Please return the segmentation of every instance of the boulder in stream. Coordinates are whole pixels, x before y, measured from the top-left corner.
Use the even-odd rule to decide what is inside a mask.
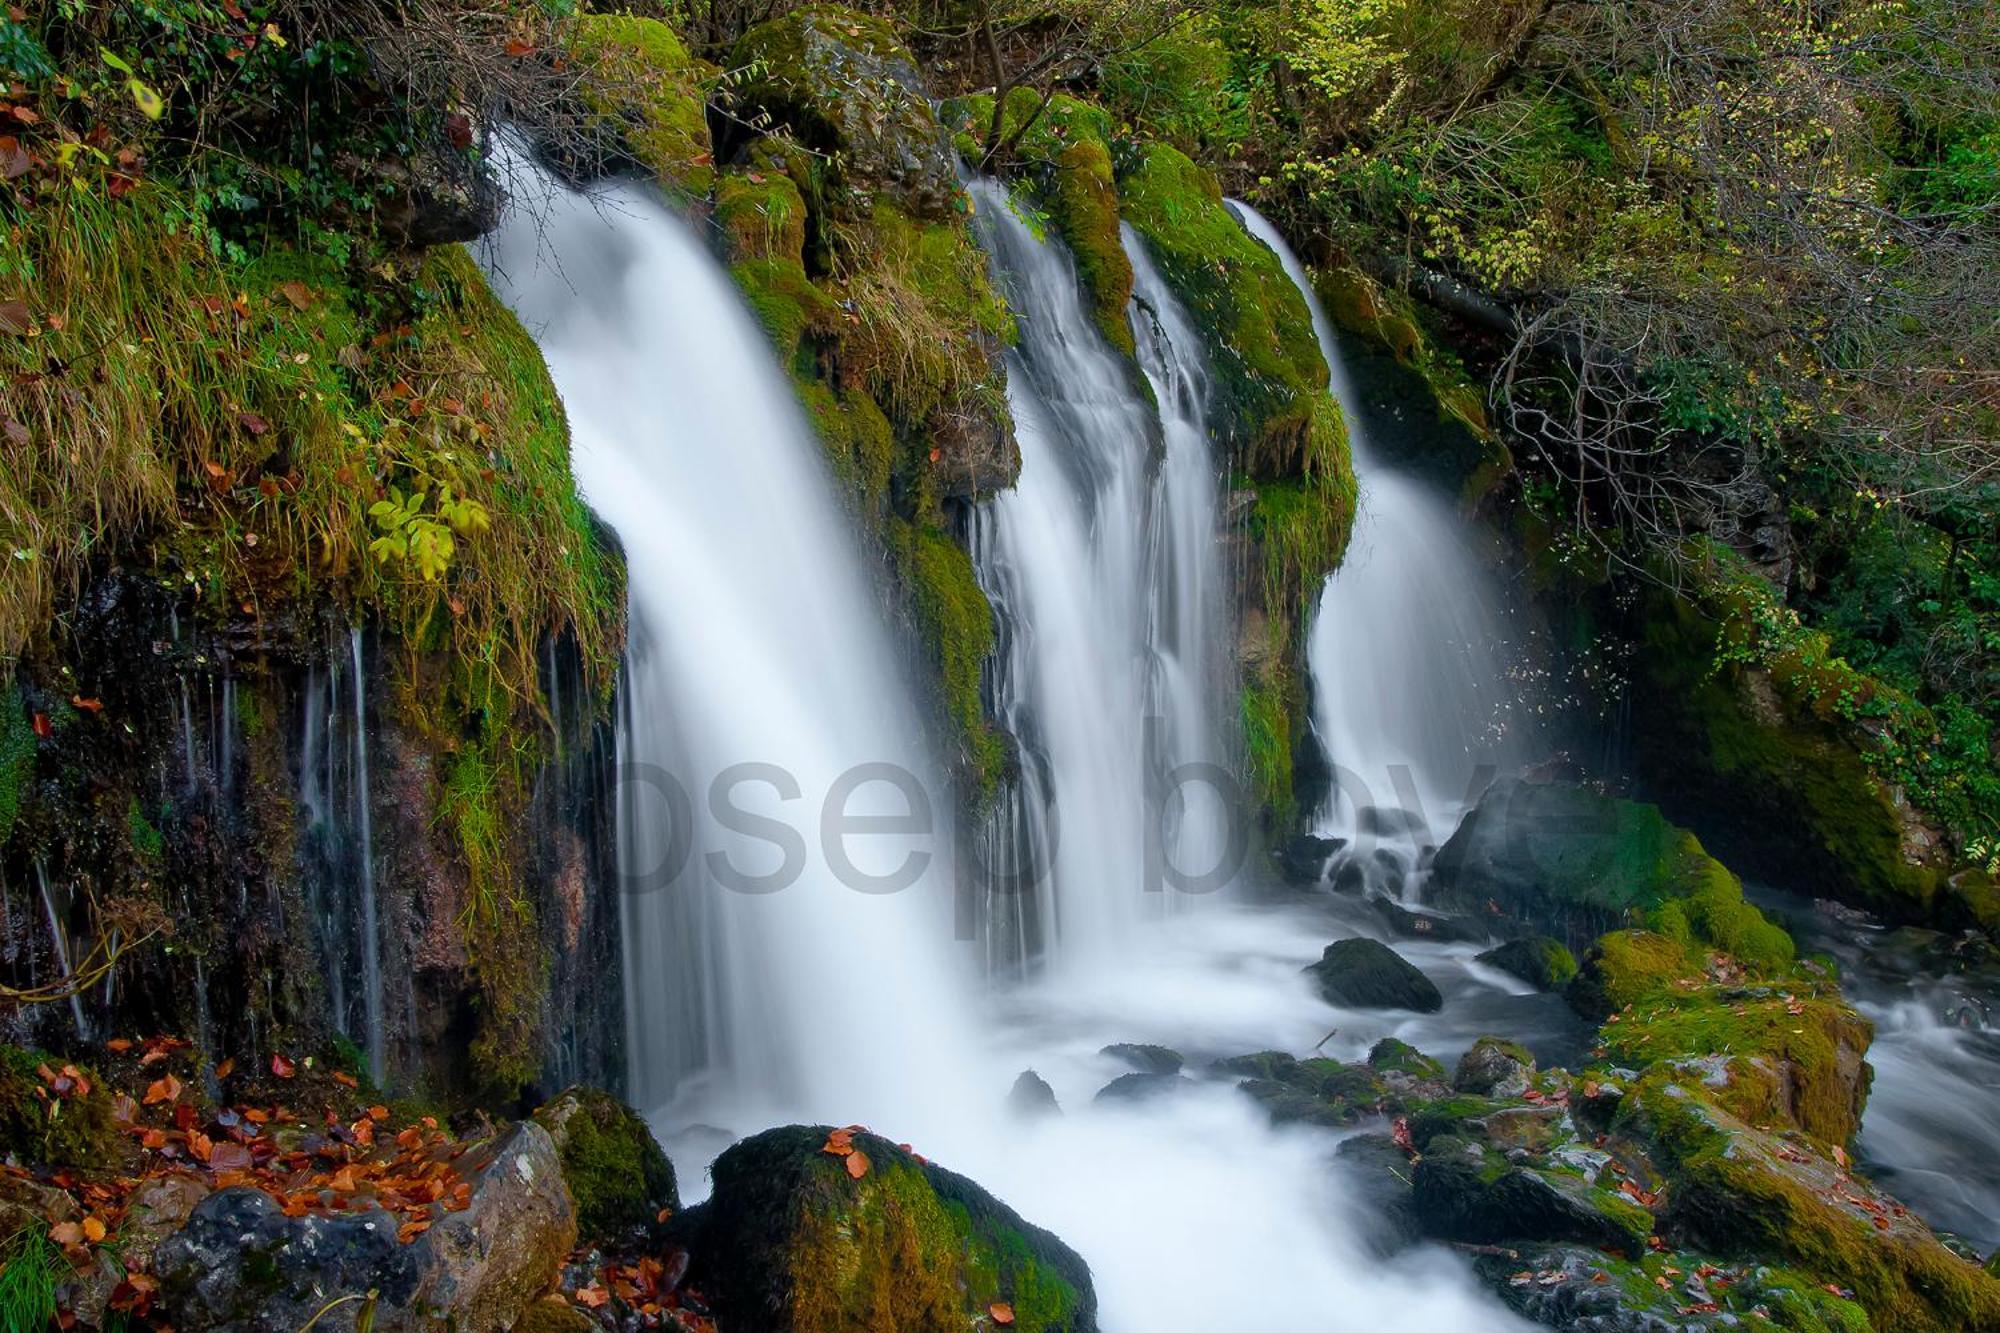
[[[1304,970],[1314,977],[1322,997],[1336,1007],[1360,1009],[1405,1009],[1432,1014],[1442,1009],[1443,997],[1427,976],[1384,944],[1363,936],[1339,941],[1327,946],[1320,960]]]
[[[1115,1043],[1101,1048],[1100,1054],[1122,1061],[1140,1072],[1167,1075],[1179,1073],[1184,1066],[1184,1059],[1180,1053],[1164,1046],[1140,1043]]]
[[[767,1131],[732,1146],[712,1166],[713,1196],[690,1215],[695,1262],[688,1279],[712,1297],[720,1326],[789,1333],[861,1328],[886,1333],[989,1327],[996,1304],[1010,1308],[1013,1328],[1024,1333],[1089,1333],[1097,1328],[1095,1295],[1085,1262],[1056,1236],[1026,1221],[980,1186],[875,1135],[857,1130],[840,1142],[829,1127],[790,1126]],[[844,1154],[824,1150],[837,1142],[853,1151]]]
[[[680,1206],[674,1169],[642,1116],[608,1093],[585,1086],[566,1090],[534,1113],[534,1121],[546,1130],[559,1155],[563,1178],[573,1201],[580,1235],[598,1241],[648,1230]]]
[[[1512,975],[1544,992],[1561,990],[1576,974],[1579,968],[1576,957],[1566,945],[1551,936],[1538,934],[1508,941],[1477,956],[1477,961]]]
[[[1061,1114],[1060,1108],[1052,1088],[1036,1071],[1030,1069],[1022,1072],[1011,1089],[1008,1098],[1009,1111],[1024,1118]]]

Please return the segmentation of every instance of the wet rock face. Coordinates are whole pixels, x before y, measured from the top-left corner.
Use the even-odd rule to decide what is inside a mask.
[[[846,1157],[825,1151],[833,1131],[826,1127],[791,1126],[765,1132],[734,1145],[713,1164],[714,1196],[688,1219],[695,1262],[688,1279],[713,1298],[719,1326],[785,1333],[859,1328],[888,1333],[992,1326],[994,1303],[1011,1306],[1014,1329],[1045,1333],[1089,1333],[1097,1328],[1095,1296],[1086,1264],[1062,1240],[1026,1221],[975,1183],[869,1133],[853,1132]]]
[[[1443,1001],[1440,991],[1422,972],[1379,941],[1363,938],[1351,938],[1327,946],[1320,961],[1304,969],[1314,978],[1323,997],[1337,1007],[1365,1009],[1406,1009],[1427,1013],[1440,1011]]]
[[[753,123],[760,114],[790,129],[806,146],[829,155],[836,192],[849,197],[830,201],[857,216],[867,213],[866,196],[879,191],[915,217],[938,221],[953,215],[960,197],[951,145],[923,90],[922,79],[910,54],[884,22],[835,5],[805,7],[749,31],[735,47],[732,64],[754,74],[738,91],[735,113]]]
[[[277,1198],[250,1187],[232,1187],[203,1198],[182,1228],[159,1245],[154,1263],[173,1322],[181,1329],[227,1328],[264,1333],[294,1333],[318,1316],[318,1329],[428,1330],[446,1325],[467,1329],[507,1329],[548,1286],[576,1238],[575,1218],[553,1142],[539,1126],[524,1122],[494,1144],[476,1174],[470,1207],[443,1216],[408,1244],[399,1242],[397,1218],[377,1208],[336,1217],[286,1217]]]
[[[1619,1205],[1612,1196],[1573,1173],[1511,1165],[1506,1157],[1483,1145],[1452,1136],[1433,1138],[1414,1172],[1414,1208],[1428,1233],[1478,1244],[1509,1240],[1573,1241],[1623,1253],[1642,1252],[1652,1221],[1643,1209]]]

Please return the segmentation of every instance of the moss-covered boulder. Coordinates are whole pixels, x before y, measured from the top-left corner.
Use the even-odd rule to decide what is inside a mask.
[[[1546,935],[1533,935],[1509,941],[1478,955],[1477,961],[1519,978],[1541,991],[1559,991],[1574,978],[1578,970],[1576,957],[1565,943]]]
[[[1396,1038],[1384,1037],[1370,1051],[1367,1060],[1368,1067],[1389,1079],[1401,1078],[1420,1085],[1441,1085],[1447,1080],[1447,1072],[1441,1063],[1412,1046]]]
[[[1964,776],[1945,772],[1936,720],[1919,704],[1835,657],[1824,635],[1802,629],[1755,574],[1718,552],[1714,573],[1685,597],[1652,596],[1641,605],[1634,685],[1658,705],[1634,712],[1634,757],[1648,785],[1676,818],[1697,824],[1732,864],[1775,883],[1848,902],[1898,922],[2000,928],[2000,901],[1976,891],[1977,879],[1956,883],[1942,841],[1915,801],[1924,796],[1943,806],[1966,787]]]
[[[1365,1009],[1406,1009],[1433,1014],[1442,1008],[1442,994],[1421,971],[1379,941],[1357,936],[1327,945],[1320,960],[1304,969],[1314,980],[1323,999],[1338,1007]]]
[[[1184,1058],[1178,1051],[1159,1045],[1143,1043],[1114,1043],[1101,1049],[1100,1054],[1119,1061],[1141,1072],[1168,1075],[1179,1073],[1185,1064]]]
[[[1317,1057],[1299,1060],[1278,1052],[1267,1052],[1216,1062],[1215,1072],[1248,1076],[1239,1088],[1263,1106],[1274,1123],[1298,1123],[1337,1126],[1349,1125],[1401,1105],[1397,1082],[1370,1066]]]
[[[847,1143],[853,1154],[827,1152],[832,1129],[796,1126],[768,1131],[730,1147],[713,1166],[714,1193],[698,1220],[691,1280],[712,1297],[721,1323],[782,1333],[871,1333],[977,1327],[992,1322],[994,1305],[1009,1306],[1017,1330],[1084,1332],[1096,1329],[1095,1296],[1084,1261],[1053,1235],[1025,1221],[979,1186],[872,1134],[855,1131]]]
[[[1493,1147],[1446,1134],[1431,1140],[1417,1163],[1414,1176],[1414,1207],[1429,1234],[1474,1243],[1513,1241],[1573,1241],[1628,1254],[1641,1253],[1654,1225],[1649,1211],[1616,1191],[1600,1187],[1576,1171],[1551,1167],[1517,1166]]]
[[[642,171],[689,196],[706,196],[714,180],[712,150],[705,106],[718,71],[690,54],[672,27],[655,19],[619,14],[586,13],[578,17],[570,52],[584,72],[579,94],[589,108],[617,127],[627,158],[622,164]]]
[[[918,218],[943,219],[955,212],[960,196],[950,144],[932,109],[913,58],[886,21],[839,6],[813,4],[752,28],[735,45],[730,63],[744,75],[733,89],[733,114],[744,123],[778,125],[825,158],[829,204],[838,212],[865,217],[879,193]]]
[[[1830,1147],[1845,1145],[1858,1131],[1873,1073],[1864,1058],[1873,1036],[1873,1024],[1834,995],[1822,996],[1765,986],[1708,986],[1688,993],[1655,992],[1636,1001],[1602,1032],[1604,1058],[1617,1067],[1667,1069],[1701,1086],[1704,1095],[1746,1123],[1765,1128],[1802,1130]]]
[[[1790,964],[1795,952],[1790,937],[1743,900],[1741,883],[1690,834],[1667,821],[1656,806],[1617,799],[1575,786],[1508,780],[1493,785],[1437,854],[1434,881],[1445,902],[1469,909],[1490,902],[1519,919],[1548,930],[1580,949],[1604,930],[1645,921],[1678,940],[1704,942],[1753,966],[1781,968]]]
[[[611,1240],[651,1228],[680,1207],[675,1171],[643,1118],[612,1095],[594,1088],[574,1087],[535,1111],[534,1120],[548,1132],[560,1159],[564,1181],[575,1204],[579,1233],[588,1240]]]
[[[1682,943],[1658,932],[1637,929],[1608,932],[1590,948],[1565,993],[1571,1005],[1586,1017],[1600,1021],[1644,998],[1661,993],[1680,980],[1692,985],[1701,978],[1701,970]]]
[[[1699,1080],[1656,1070],[1642,1079],[1624,1100],[1615,1129],[1652,1142],[1669,1177],[1660,1219],[1662,1231],[1680,1241],[1730,1255],[1756,1255],[1798,1270],[1816,1283],[1851,1295],[1877,1329],[1950,1330],[2000,1327],[2000,1282],[1938,1241],[1918,1218],[1850,1173],[1842,1162],[1804,1135],[1767,1133],[1746,1124],[1708,1098]]]

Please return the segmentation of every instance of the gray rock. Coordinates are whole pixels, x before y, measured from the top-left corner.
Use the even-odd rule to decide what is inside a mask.
[[[1099,1103],[1130,1103],[1147,1101],[1174,1093],[1192,1085],[1190,1080],[1178,1074],[1162,1074],[1135,1072],[1122,1075],[1100,1090],[1093,1100]]]
[[[1025,1118],[1061,1114],[1060,1107],[1050,1085],[1031,1069],[1022,1072],[1009,1092],[1008,1105],[1011,1112]]]
[[[548,1132],[530,1122],[518,1125],[494,1143],[470,1148],[457,1165],[473,1184],[471,1203],[464,1211],[445,1213],[407,1245],[397,1241],[399,1218],[377,1208],[331,1216],[286,1217],[277,1198],[250,1187],[231,1187],[203,1198],[182,1228],[159,1245],[154,1261],[166,1307],[178,1329],[230,1329],[246,1333],[294,1333],[318,1316],[314,1329],[346,1333],[359,1327],[370,1291],[377,1293],[370,1315],[375,1333],[432,1330],[444,1324],[467,1330],[506,1330],[551,1283],[576,1237],[576,1218]]]
[[[1495,1036],[1483,1036],[1461,1059],[1453,1077],[1453,1090],[1484,1096],[1507,1098],[1522,1096],[1536,1070],[1535,1058],[1523,1047]]]

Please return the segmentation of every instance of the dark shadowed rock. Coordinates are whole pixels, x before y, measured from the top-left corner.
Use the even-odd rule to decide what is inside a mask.
[[[1511,1165],[1505,1156],[1485,1146],[1449,1135],[1432,1139],[1415,1168],[1413,1201],[1426,1233],[1451,1240],[1487,1244],[1508,1241],[1572,1241],[1629,1254],[1642,1254],[1653,1223],[1647,1210],[1571,1172]]]
[[[1559,990],[1577,975],[1578,965],[1575,956],[1561,941],[1545,935],[1534,935],[1510,941],[1477,955],[1477,961],[1512,975],[1545,992]]]
[[[1304,969],[1315,978],[1321,994],[1329,1003],[1339,1007],[1367,1009],[1405,1009],[1430,1013],[1442,1009],[1442,994],[1422,972],[1379,941],[1353,937],[1327,946],[1320,961]]]
[[[1348,1195],[1364,1212],[1371,1224],[1358,1229],[1377,1253],[1391,1254],[1412,1244],[1422,1236],[1414,1207],[1412,1179],[1414,1168],[1407,1153],[1386,1134],[1360,1134],[1341,1141],[1335,1159],[1337,1172],[1349,1187]]]
[[[1411,909],[1389,897],[1380,894],[1371,896],[1370,902],[1384,922],[1393,933],[1403,938],[1448,941],[1483,941],[1490,937],[1482,922]]]
[[[430,1330],[446,1324],[463,1329],[508,1329],[549,1285],[576,1239],[575,1219],[554,1145],[540,1125],[520,1124],[492,1145],[470,1149],[459,1164],[474,1183],[469,1208],[444,1215],[408,1245],[397,1241],[399,1218],[378,1208],[329,1216],[286,1217],[278,1200],[260,1190],[234,1186],[203,1198],[182,1228],[158,1246],[154,1264],[173,1323],[182,1330],[224,1327],[249,1333],[295,1333],[317,1317],[314,1329],[347,1333],[358,1328],[367,1292],[377,1292],[371,1323],[377,1333]]]
[[[1303,832],[1280,841],[1272,852],[1272,860],[1287,883],[1312,884],[1325,878],[1334,854],[1347,844],[1345,839],[1324,837]]]

